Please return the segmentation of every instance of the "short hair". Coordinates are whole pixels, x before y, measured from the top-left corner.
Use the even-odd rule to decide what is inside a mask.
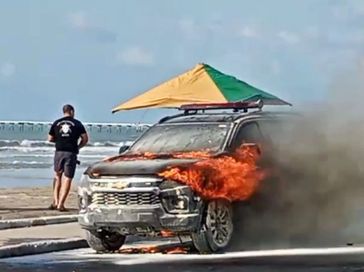
[[[72,105],[68,104],[67,104],[63,106],[63,113],[69,113],[74,112],[74,107]]]

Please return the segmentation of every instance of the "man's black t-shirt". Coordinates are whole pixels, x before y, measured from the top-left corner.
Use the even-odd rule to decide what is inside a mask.
[[[72,152],[78,154],[78,142],[80,135],[86,133],[85,127],[83,126],[81,122],[71,117],[63,117],[63,118],[56,120],[53,124],[50,129],[49,134],[55,138],[56,151],[67,151]]]

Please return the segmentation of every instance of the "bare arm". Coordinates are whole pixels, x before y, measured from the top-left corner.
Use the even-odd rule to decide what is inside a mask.
[[[55,142],[55,137],[54,136],[49,134],[48,137],[48,141],[51,142]]]
[[[89,138],[88,139],[88,135],[87,133],[83,133],[83,135],[82,133],[80,137],[81,139],[81,140],[78,147],[79,147],[79,149],[83,148],[88,142]]]

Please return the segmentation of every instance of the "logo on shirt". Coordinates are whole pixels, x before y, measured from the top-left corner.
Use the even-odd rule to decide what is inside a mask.
[[[61,125],[60,132],[63,138],[64,137],[68,137],[71,132],[72,132],[71,127],[69,124],[65,123],[64,123],[62,124]]]

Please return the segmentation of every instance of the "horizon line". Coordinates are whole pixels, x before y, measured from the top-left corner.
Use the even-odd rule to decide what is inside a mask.
[[[96,125],[94,126],[101,125],[110,125],[115,126],[126,125],[145,126],[149,126],[152,124],[150,123],[131,122],[127,123],[123,122],[119,123],[111,122],[81,122],[87,126],[88,125]],[[13,120],[0,120],[0,124],[20,124],[22,123],[27,124],[25,123],[34,124],[39,124],[50,125],[54,122],[46,121],[39,121],[19,120],[17,121]]]

